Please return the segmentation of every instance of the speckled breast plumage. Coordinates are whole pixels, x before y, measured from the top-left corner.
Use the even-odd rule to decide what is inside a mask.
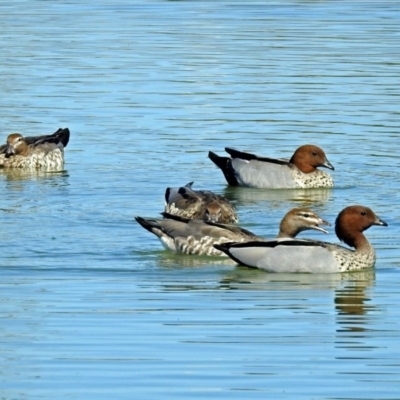
[[[327,247],[331,252],[337,263],[338,272],[346,272],[362,270],[372,268],[374,267],[376,260],[376,254],[374,249],[371,245],[365,250],[361,252],[356,251],[345,248],[341,246],[332,244]]]
[[[301,171],[296,167],[292,166],[291,170],[291,174],[294,182],[295,188],[300,188],[304,189],[313,188],[329,187],[333,187],[334,184],[332,176],[325,172],[317,169],[313,172],[306,174]]]

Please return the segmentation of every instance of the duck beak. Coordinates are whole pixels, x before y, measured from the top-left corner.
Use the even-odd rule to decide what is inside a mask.
[[[208,222],[217,223],[218,223],[219,217],[218,215],[208,215],[208,219],[207,217]]]
[[[311,228],[322,232],[327,234],[330,233],[326,230],[320,227],[319,225],[325,225],[330,226],[332,225],[328,222],[322,219],[319,219],[318,221],[318,225],[311,226]]]
[[[378,217],[376,217],[376,219],[373,224],[375,225],[382,226],[388,226],[388,224],[384,221]]]
[[[332,164],[327,160],[329,159],[325,159],[325,162],[320,166],[325,167],[329,169],[334,170],[334,168]]]
[[[10,156],[15,155],[15,151],[12,145],[8,143],[7,144],[5,154],[6,158],[9,158]]]

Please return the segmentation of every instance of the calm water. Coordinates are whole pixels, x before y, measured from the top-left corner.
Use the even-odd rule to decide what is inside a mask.
[[[17,174],[0,171],[1,206],[0,399],[153,399],[157,398],[302,399],[400,399],[400,280],[399,223],[400,81],[400,5],[395,1],[366,2],[330,1],[144,1],[17,1],[1,2],[0,108],[3,142],[11,131],[35,136],[68,126],[73,134],[66,151],[66,172],[53,174]],[[156,238],[134,223],[134,215],[155,216],[162,211],[164,188],[194,181],[197,188],[210,189],[229,196],[237,205],[243,226],[265,236],[275,236],[280,218],[294,205],[307,205],[332,222],[345,205],[360,203],[371,207],[390,227],[373,227],[366,233],[379,254],[375,272],[329,276],[268,274],[237,267],[224,259],[180,256],[165,252]],[[222,175],[207,158],[208,149],[222,154],[225,145],[270,156],[290,156],[295,147],[308,142],[322,146],[336,169],[334,190],[278,191],[227,188]],[[337,241],[333,231],[323,239]]]

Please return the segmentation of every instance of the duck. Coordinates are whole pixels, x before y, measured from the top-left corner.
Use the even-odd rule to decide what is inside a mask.
[[[64,164],[64,149],[69,142],[70,132],[68,128],[61,128],[51,135],[46,135],[31,137],[25,137],[19,133],[13,133],[8,136],[6,144],[0,147],[0,168],[16,168],[31,169],[42,168],[56,170],[62,169]]]
[[[232,186],[243,186],[255,188],[280,189],[289,189],[300,188],[304,189],[326,187],[333,187],[334,184],[332,176],[326,172],[318,169],[318,167],[324,167],[334,171],[334,168],[327,158],[324,151],[320,147],[310,144],[299,146],[290,159],[261,157],[254,154],[243,152],[226,146],[225,150],[231,157],[220,156],[211,151],[207,154],[210,159],[223,173],[228,184]]]
[[[205,190],[193,190],[193,182],[190,182],[184,186],[176,188],[167,187],[165,194],[165,207],[164,212],[174,215],[180,216],[191,219],[200,219],[209,222],[216,222],[227,224],[237,223],[239,220],[237,212],[233,204],[228,199],[221,195],[216,194],[211,191]]]
[[[339,244],[313,240],[301,239],[280,239],[265,241],[248,241],[244,243],[223,243],[213,245],[216,249],[223,252],[238,264],[271,272],[298,273],[338,273],[365,270],[374,267],[376,260],[376,253],[363,232],[374,225],[383,226],[389,226],[369,208],[361,205],[353,205],[345,208],[338,214],[335,224],[335,231],[338,239],[355,250],[350,249]]]
[[[249,241],[256,242],[266,240],[265,238],[256,235],[250,231],[235,225],[224,224],[207,221],[186,218],[162,212],[164,219],[159,218],[151,219],[147,219],[136,215],[135,219],[143,228],[156,235],[166,249],[179,253],[200,255],[217,256],[225,256],[225,253],[215,248],[214,245],[226,242],[242,242]],[[306,208],[294,208],[285,215],[280,224],[278,235],[279,238],[294,238],[301,232],[308,229],[313,229],[325,233],[329,233],[319,225],[330,225],[329,222],[325,221],[314,212]]]

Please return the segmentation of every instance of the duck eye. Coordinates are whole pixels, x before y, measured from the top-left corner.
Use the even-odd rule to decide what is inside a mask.
[[[307,213],[305,213],[304,216],[305,218],[309,218],[311,216]]]
[[[312,154],[313,156],[317,156],[317,152],[313,151]]]
[[[364,216],[367,214],[366,211],[361,211],[361,215]]]

